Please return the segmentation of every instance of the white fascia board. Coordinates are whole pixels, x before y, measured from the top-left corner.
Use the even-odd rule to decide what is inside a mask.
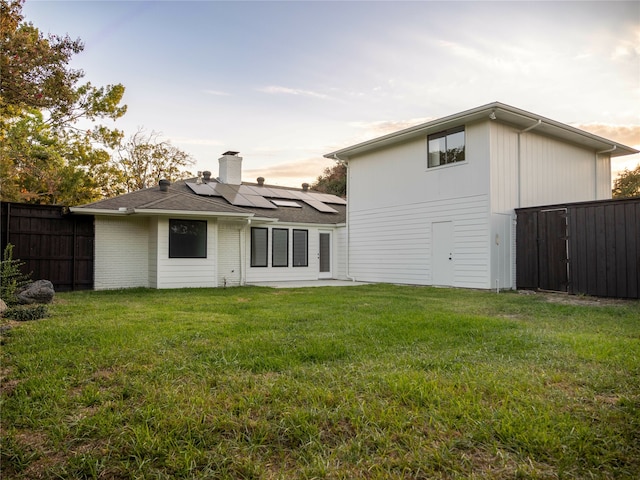
[[[119,216],[133,215],[162,216],[173,216],[178,215],[184,217],[223,217],[248,218],[252,218],[256,214],[249,213],[215,212],[189,211],[180,210],[128,209],[125,208],[116,210],[92,208],[70,207],[72,213],[88,215]]]
[[[70,211],[73,213],[83,215],[105,215],[110,216],[114,215],[123,216],[130,215],[135,212],[131,209],[114,210],[106,209],[91,208],[75,207],[70,207]]]
[[[141,215],[166,216],[173,216],[178,215],[182,216],[213,217],[226,217],[247,218],[251,218],[256,215],[252,213],[215,212],[183,210],[146,209],[133,209],[133,213]]]
[[[283,227],[300,228],[322,228],[331,229],[339,227],[345,227],[346,225],[345,223],[333,224],[311,223],[282,222],[277,221],[273,222],[273,219],[270,218],[271,222],[264,222],[266,223],[278,223],[278,225]],[[257,223],[257,221],[254,217],[252,220],[252,225]],[[264,220],[269,220],[267,219],[261,219]]]
[[[548,135],[598,150],[615,149],[610,152],[612,156],[620,156],[638,153],[638,150],[553,120],[498,102],[494,102],[486,105],[418,125],[376,138],[326,154],[325,158],[337,160],[347,160],[353,156],[390,145],[399,143],[419,136],[423,136],[462,124],[484,119],[489,120],[491,114],[497,121],[502,121],[523,130],[535,126],[531,131],[543,131]]]

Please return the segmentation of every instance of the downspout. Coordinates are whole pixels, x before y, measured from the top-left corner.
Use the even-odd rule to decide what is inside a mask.
[[[594,175],[594,198],[598,200],[598,161],[601,154],[609,153],[615,151],[618,146],[614,145],[609,149],[595,152]]]
[[[538,119],[536,123],[524,129],[517,132],[518,136],[517,139],[517,164],[518,186],[518,193],[517,206],[519,209],[522,205],[521,190],[521,134],[525,133],[541,125],[542,121],[541,119]]]
[[[345,274],[347,279],[355,282],[356,280],[350,273],[350,230],[349,211],[350,211],[348,199],[347,198],[346,213],[346,250],[345,254],[346,260],[346,269]],[[348,161],[340,159],[335,153],[333,156],[336,161],[341,163],[345,165],[346,169],[346,187],[347,195],[348,197],[349,185],[349,165]]]

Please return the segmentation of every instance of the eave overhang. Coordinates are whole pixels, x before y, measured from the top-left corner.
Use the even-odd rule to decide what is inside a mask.
[[[204,211],[174,210],[152,209],[122,208],[116,210],[112,209],[87,208],[79,207],[71,207],[70,211],[77,214],[86,215],[119,216],[137,215],[144,216],[174,216],[178,215],[182,217],[216,217],[239,218],[251,218],[256,215],[252,213],[210,212]]]
[[[373,139],[326,154],[325,158],[337,160],[348,160],[353,157],[368,152],[458,126],[484,120],[496,121],[507,124],[520,131],[525,130],[560,139],[574,144],[593,149],[597,153],[609,153],[611,157],[621,156],[639,153],[638,150],[579,129],[499,102],[495,102],[486,105],[428,122]]]

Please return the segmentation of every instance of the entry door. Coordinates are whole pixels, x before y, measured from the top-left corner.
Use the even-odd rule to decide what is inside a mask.
[[[332,278],[332,274],[331,267],[332,263],[331,258],[331,232],[319,232],[319,278]]]
[[[539,289],[566,292],[569,280],[568,261],[567,209],[555,209],[540,212],[538,218],[539,265]]]
[[[436,222],[432,223],[432,285],[452,286],[454,282],[453,233],[453,222],[448,221],[446,222]]]

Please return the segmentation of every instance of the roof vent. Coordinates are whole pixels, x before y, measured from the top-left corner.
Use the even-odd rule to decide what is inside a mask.
[[[264,186],[265,178],[263,177],[258,177],[257,180],[258,186]]]
[[[160,191],[164,192],[168,191],[168,189],[171,184],[170,180],[162,179],[160,180],[159,181],[159,185]]]
[[[302,189],[304,192],[308,191],[309,187],[309,184],[305,182],[305,183],[302,184]]]
[[[211,178],[211,174],[212,175],[210,171],[203,171],[202,174],[204,181],[209,182]]]

